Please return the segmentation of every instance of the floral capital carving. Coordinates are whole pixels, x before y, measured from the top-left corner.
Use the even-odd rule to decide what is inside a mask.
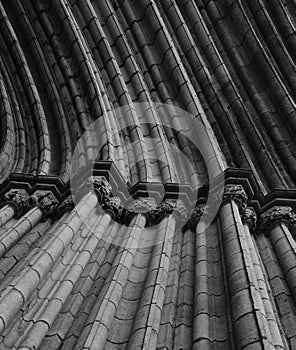
[[[29,202],[31,206],[38,206],[41,210],[43,215],[43,219],[45,219],[55,214],[57,208],[58,202],[57,198],[49,191],[44,192],[42,191],[37,191],[29,198]]]
[[[112,191],[112,187],[104,176],[91,176],[88,180],[79,187],[78,191],[77,191],[80,196],[84,195],[88,192],[93,190],[98,198],[98,202],[101,204],[111,196]]]
[[[149,213],[157,208],[157,204],[154,198],[148,197],[140,197],[132,202],[128,207],[128,208],[126,212],[126,220],[128,223],[131,219],[131,218],[138,214],[143,214],[146,218],[148,223],[149,221]]]
[[[60,218],[64,213],[69,212],[75,207],[75,203],[74,202],[73,197],[74,196],[70,195],[58,206],[57,210],[57,214]]]
[[[146,213],[157,208],[157,204],[154,198],[146,197],[140,197],[132,202],[128,207],[128,210],[134,213]]]
[[[149,221],[150,225],[156,224],[160,222],[163,218],[167,217],[172,214],[185,221],[186,220],[188,215],[188,211],[183,201],[181,200],[177,200],[167,199],[162,202],[157,208],[149,212]]]
[[[200,205],[196,207],[195,207],[187,224],[186,227],[188,227],[193,231],[195,231],[197,226],[200,221],[201,217],[205,214],[206,214],[206,209],[205,205]]]
[[[280,223],[285,223],[289,225],[295,222],[296,221],[296,217],[291,207],[275,206],[270,209],[266,211],[262,214],[260,216],[258,224],[258,232],[261,233],[266,233]]]
[[[230,185],[226,185],[224,189],[223,199],[224,201],[228,201],[233,200],[239,205],[240,209],[242,209],[246,207],[246,205],[248,198],[245,191],[242,185],[238,185],[228,184]]]
[[[256,213],[254,209],[250,207],[248,207],[244,209],[242,215],[242,220],[243,224],[248,225],[249,229],[252,231],[254,231],[256,226],[257,221],[257,217]]]
[[[15,216],[18,218],[22,216],[29,208],[29,196],[26,190],[20,189],[12,189],[5,193],[4,198],[4,202],[7,204],[11,204],[14,208],[15,212]]]
[[[123,204],[120,198],[118,197],[110,197],[105,200],[102,205],[102,209],[106,212],[109,213],[112,219],[118,222],[122,222],[122,221],[124,217],[124,209]]]

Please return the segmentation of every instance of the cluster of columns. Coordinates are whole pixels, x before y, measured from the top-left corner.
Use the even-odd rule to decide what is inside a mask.
[[[52,228],[50,241],[46,243],[46,250],[36,250],[37,257],[25,271],[21,271],[7,287],[3,289],[0,298],[0,331],[4,331],[11,323],[16,315],[63,253],[68,249],[69,243],[76,239],[76,234],[83,225],[83,220],[96,210],[100,215],[91,221],[96,229],[96,233],[80,243],[87,248],[87,258],[80,252],[75,253],[77,262],[70,268],[75,270],[79,264],[79,272],[73,270],[73,287],[111,221],[127,225],[127,229],[121,237],[114,236],[113,242],[121,246],[122,251],[114,263],[115,273],[117,280],[112,279],[101,304],[92,313],[93,324],[91,332],[81,335],[81,341],[90,347],[94,344],[103,346],[127,279],[137,250],[141,245],[143,230],[147,226],[160,224],[153,243],[162,243],[160,252],[155,247],[155,264],[160,264],[164,272],[156,277],[153,289],[147,288],[147,296],[141,300],[150,300],[156,309],[147,309],[152,324],[142,326],[146,329],[144,334],[135,330],[130,338],[129,345],[136,347],[143,342],[152,348],[156,347],[160,315],[165,297],[153,301],[160,292],[165,290],[168,278],[168,267],[172,246],[172,238],[175,233],[178,221],[182,220],[186,222],[188,213],[185,204],[179,200],[165,200],[158,206],[152,198],[138,198],[126,209],[118,196],[113,198],[111,186],[104,177],[93,177],[80,190],[81,197],[75,207],[75,199],[70,196],[60,203],[50,191],[37,191],[31,196],[24,190],[10,189],[4,196],[4,203],[0,211],[0,225],[5,225],[13,217],[19,218],[10,228],[0,228],[0,257],[4,256],[15,244],[40,222],[51,217],[59,218],[60,226]],[[247,206],[247,197],[241,185],[226,185],[222,202],[217,216],[226,284],[227,298],[230,311],[230,330],[236,349],[283,349],[292,344],[293,338],[287,335],[287,326],[282,323],[273,299],[274,289],[268,282],[269,270],[265,270],[264,243],[258,241],[268,239],[272,245],[292,299],[296,304],[296,246],[290,228],[295,218],[293,210],[288,207],[274,207],[262,213],[257,221],[255,210]],[[203,292],[195,288],[194,305],[193,338],[194,349],[204,343],[205,329],[199,325],[204,322]],[[35,339],[34,346],[39,346],[62,306],[70,292],[71,287],[63,297],[57,297],[59,306],[55,306],[56,314],[52,314],[49,305],[46,309],[51,319],[46,321],[48,326],[33,326],[25,343]],[[187,227],[196,232],[196,244],[206,249],[206,230],[201,222],[205,209],[200,206],[194,210]],[[144,321],[142,314],[147,306],[140,303],[136,318],[140,324]],[[200,276],[196,274],[196,279],[206,275],[207,267],[205,263]],[[196,251],[196,261],[204,251],[200,249]]]
[[[278,261],[294,299],[295,293],[296,270],[295,249],[296,245],[290,231],[291,225],[294,221],[295,216],[291,207],[273,207],[260,215],[258,220],[254,209],[247,206],[247,197],[241,185],[226,185],[222,203],[217,218],[220,229],[222,254],[224,259],[226,280],[228,297],[231,312],[230,319],[231,324],[229,328],[233,333],[233,341],[236,349],[287,349],[292,343],[288,336],[289,331],[288,327],[282,327],[273,298],[274,290],[270,288],[266,271],[261,258],[262,251],[258,249],[257,240],[263,237],[270,240],[276,254]],[[202,220],[206,221],[206,216],[208,208],[201,206],[196,208],[189,222],[189,227],[196,232],[197,246],[202,247],[206,251],[205,245],[207,232],[203,228]],[[206,291],[198,289],[195,293],[195,314],[200,316],[195,323],[206,322],[203,317],[205,299],[200,295]],[[205,329],[196,324],[194,337],[197,345],[196,349],[202,345],[205,349]],[[206,274],[206,265],[201,276]],[[199,254],[204,255],[199,247]],[[212,344],[208,344],[209,349]],[[200,259],[197,255],[196,260]]]

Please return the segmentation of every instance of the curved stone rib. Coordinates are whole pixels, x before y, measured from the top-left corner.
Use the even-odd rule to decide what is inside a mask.
[[[73,44],[72,48],[74,52],[77,63],[80,67],[81,77],[85,83],[88,94],[88,97],[92,103],[90,107],[94,117],[102,117],[102,123],[104,127],[104,134],[106,135],[101,134],[101,137],[105,137],[107,143],[104,145],[107,147],[104,154],[103,159],[112,159],[115,151],[113,145],[108,143],[108,140],[112,140],[112,130],[107,113],[112,111],[108,97],[99,75],[97,67],[88,49],[87,44],[81,33],[78,25],[67,1],[59,2],[60,6],[56,6],[55,9],[60,19],[64,21],[65,33],[68,38]],[[87,147],[86,151],[91,153],[86,157],[89,159],[94,159],[98,154],[92,154],[92,144],[90,142],[91,138],[86,138]]]
[[[0,173],[2,178],[5,179],[12,172],[17,161],[16,147],[16,143],[18,131],[13,116],[13,112],[10,104],[9,97],[9,91],[7,91],[3,77],[0,72],[0,97],[1,95],[0,104],[0,110],[2,129],[2,133],[0,160]]]
[[[35,84],[24,54],[17,37],[10,23],[2,3],[0,5],[0,12],[2,32],[10,47],[10,51],[13,58],[18,67],[18,72],[22,81],[23,86],[27,91],[27,97],[32,108],[32,112],[39,132],[39,137],[38,144],[40,153],[39,166],[38,170],[39,174],[47,175],[49,171],[51,152],[50,143],[47,125],[43,107]]]
[[[49,136],[51,141],[53,158],[55,159],[55,164],[51,164],[50,172],[53,174],[63,174],[68,167],[69,169],[69,161],[71,146],[69,138],[69,131],[60,95],[50,68],[50,59],[46,57],[41,42],[41,38],[38,31],[31,22],[31,19],[28,15],[25,8],[21,2],[18,0],[10,4],[11,10],[20,18],[18,23],[19,29],[26,33],[26,37],[31,39],[29,48],[31,57],[36,63],[36,69],[39,74],[35,78],[37,86],[43,84],[46,96],[42,95],[42,101],[44,106],[46,119],[48,124]],[[24,54],[28,54],[26,50]],[[32,68],[32,63],[29,67]]]
[[[126,106],[125,111],[124,120],[120,119],[120,127],[124,130],[126,126],[125,124],[128,123],[134,126],[138,126],[139,123],[136,112],[132,104],[131,94],[128,90],[119,67],[104,32],[101,27],[100,23],[94,8],[89,1],[83,2],[79,1],[78,4],[80,10],[85,19],[86,23],[90,23],[92,24],[89,28],[91,34],[98,44],[96,45],[96,49],[100,55],[103,63],[106,67],[107,73],[111,72],[110,80],[117,89],[117,96],[120,96],[120,104]],[[140,169],[139,179],[143,181],[151,181],[151,171],[146,147],[141,130],[140,128],[134,128],[129,135],[131,142],[138,142],[140,145],[140,153],[134,155],[136,163],[140,159],[144,160],[144,169]],[[105,16],[105,10],[108,18],[110,14],[104,8],[100,8],[100,16]],[[118,128],[119,126],[114,123],[113,127]],[[133,163],[130,164],[131,168],[133,167]],[[131,71],[132,76],[135,72]]]
[[[9,102],[13,111],[14,115],[15,122],[16,144],[17,153],[14,166],[13,171],[17,172],[26,171],[25,167],[26,149],[26,145],[27,145],[25,132],[24,128],[25,120],[24,115],[21,113],[17,99],[17,91],[14,90],[12,82],[9,73],[9,71],[5,65],[4,61],[2,57],[0,57],[0,69],[2,74],[5,81],[5,85],[7,92],[9,96]]]

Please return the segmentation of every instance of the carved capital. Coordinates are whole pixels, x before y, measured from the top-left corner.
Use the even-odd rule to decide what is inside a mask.
[[[132,202],[128,207],[128,209],[130,212],[137,213],[146,213],[155,209],[156,209],[157,205],[157,204],[154,198],[146,197],[140,197]]]
[[[258,224],[258,233],[265,233],[273,228],[280,223],[286,223],[288,226],[296,221],[296,217],[291,207],[275,206],[273,207],[262,214],[260,216]]]
[[[168,199],[164,201],[156,208],[156,209],[149,212],[149,224],[151,225],[159,223],[163,218],[167,217],[172,214],[185,221],[186,220],[188,215],[188,211],[183,201],[181,200],[174,200]]]
[[[58,207],[57,210],[57,215],[60,217],[67,212],[70,212],[75,206],[75,205],[72,194],[71,196],[70,194]]]
[[[250,207],[248,207],[244,209],[242,215],[242,220],[243,224],[248,225],[249,229],[252,231],[254,231],[256,226],[257,221],[257,217],[256,213],[254,209]]]
[[[77,191],[79,196],[83,196],[84,195],[88,192],[93,190],[97,196],[98,198],[98,202],[101,204],[111,196],[112,191],[112,187],[104,176],[91,176],[88,180],[79,187],[78,191]]]
[[[10,189],[4,196],[4,202],[7,204],[11,204],[14,208],[15,212],[15,216],[18,218],[22,216],[29,208],[29,197],[28,192],[22,189]]]
[[[246,205],[248,198],[246,194],[242,185],[236,185],[228,184],[230,185],[226,185],[224,189],[223,199],[224,201],[228,201],[233,200],[239,205],[240,209],[242,209],[246,207]]]
[[[206,207],[204,205],[200,205],[194,209],[188,222],[186,226],[187,227],[188,227],[193,231],[195,231],[197,226],[200,221],[201,217],[203,216],[206,211]]]
[[[185,204],[182,200],[177,200],[176,202],[176,206],[174,210],[173,215],[175,215],[180,218],[180,219],[185,221],[188,217],[188,210]]]
[[[56,213],[56,209],[58,204],[58,201],[56,197],[49,191],[43,192],[45,191],[37,191],[29,198],[29,202],[31,206],[38,206],[41,210],[43,215],[43,219],[45,219],[49,217],[54,215]]]
[[[149,213],[157,208],[157,204],[154,198],[148,197],[140,197],[132,202],[128,207],[128,210],[126,210],[126,222],[129,222],[135,215],[139,214],[143,214],[146,218],[147,222],[149,222]]]
[[[122,221],[124,218],[124,209],[123,204],[119,197],[110,197],[112,198],[108,198],[103,202],[102,207],[102,208],[106,213],[110,214],[111,218],[116,221],[122,223]]]

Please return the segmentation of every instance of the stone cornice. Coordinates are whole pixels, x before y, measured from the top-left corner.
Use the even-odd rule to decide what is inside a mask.
[[[7,180],[0,185],[0,195],[2,198],[2,207],[5,202],[4,195],[12,190],[25,190],[30,196],[37,191],[50,191],[59,203],[65,202],[65,207],[61,204],[60,209],[56,212],[60,214],[72,208],[72,204],[68,203],[67,199],[73,192],[73,187],[80,188],[84,187],[89,189],[92,187],[98,198],[99,203],[103,203],[103,197],[113,198],[118,197],[118,200],[113,200],[106,205],[105,208],[109,205],[120,214],[119,199],[121,202],[124,210],[122,212],[125,219],[130,216],[129,212],[133,205],[137,204],[136,200],[143,198],[152,198],[156,206],[153,210],[161,212],[165,215],[165,210],[158,208],[165,200],[182,201],[186,207],[192,209],[206,203],[209,190],[209,185],[202,186],[195,192],[190,185],[184,185],[176,183],[157,183],[139,182],[131,186],[125,182],[114,164],[109,161],[100,161],[94,165],[92,171],[93,179],[105,178],[105,184],[100,180],[91,183],[87,183],[87,175],[91,169],[87,167],[77,174],[71,183],[64,183],[60,177],[54,176],[34,176],[30,174],[11,174]],[[244,214],[243,209],[247,206],[253,208],[258,217],[263,213],[275,206],[289,206],[296,210],[296,190],[276,190],[266,193],[259,184],[250,170],[230,168],[225,171],[223,180],[225,185],[224,197],[220,199],[225,201],[232,199],[239,203],[244,220]],[[212,183],[217,182],[217,188],[221,179],[213,179]],[[144,211],[143,215],[148,215]],[[116,214],[117,219],[119,214]]]

